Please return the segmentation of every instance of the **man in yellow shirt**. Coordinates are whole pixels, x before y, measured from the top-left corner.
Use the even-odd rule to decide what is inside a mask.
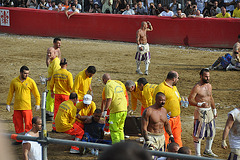
[[[56,127],[56,131],[66,133],[75,136],[75,141],[77,141],[81,140],[84,133],[83,129],[77,124],[76,125],[77,108],[73,105],[77,103],[78,99],[78,97],[76,93],[71,93],[69,97],[69,100],[65,101],[60,104],[59,109],[55,118]],[[70,152],[71,153],[80,153],[79,150],[80,149],[76,146],[72,146]]]
[[[73,84],[73,79],[72,74],[68,71],[67,70],[67,60],[64,58],[63,58],[60,63],[61,69],[60,69],[55,72],[54,73],[51,79],[50,83],[51,97],[54,98],[54,116],[52,125],[53,131],[56,131],[55,122],[55,118],[60,104],[65,101],[69,99],[70,91],[72,90]],[[53,90],[55,87],[55,96]]]
[[[160,92],[164,93],[166,97],[166,101],[164,107],[167,111],[170,117],[169,121],[173,135],[175,142],[179,144],[180,147],[182,147],[181,133],[182,131],[181,127],[180,112],[180,102],[181,100],[180,95],[177,89],[176,85],[179,80],[179,76],[177,72],[175,71],[170,71],[167,76],[167,77],[164,82],[163,82],[157,86],[154,92],[153,96],[154,98],[158,92]],[[169,136],[165,131],[165,141],[167,145],[169,142]],[[153,98],[153,104],[155,104],[155,99]]]
[[[233,12],[233,16],[232,17],[236,18],[240,18],[240,1],[238,1],[236,7]]]
[[[51,94],[50,81],[52,77],[53,73],[61,68],[60,65],[60,61],[58,57],[56,56],[55,51],[53,47],[49,47],[51,48],[48,48],[47,52],[50,58],[50,63],[48,67],[47,82],[47,89],[48,91],[46,99],[46,120],[48,121],[52,121],[53,115],[54,117],[54,98],[51,97]]]
[[[120,84],[112,80],[107,80],[105,88],[106,105],[103,114],[104,119],[107,113],[107,111],[108,107],[110,111],[109,120],[109,126],[112,142],[112,144],[117,143],[123,140],[124,140],[124,132],[123,130],[125,121],[127,114],[127,100],[126,100],[124,91]]]
[[[155,84],[149,84],[145,78],[139,78],[137,82],[138,82],[138,88],[141,89],[139,90],[143,92],[143,96],[146,102],[146,106],[148,107],[152,105],[153,104],[152,101],[153,98],[152,97],[156,87],[158,86]],[[144,110],[141,113],[142,116],[142,113]]]
[[[223,5],[221,8],[221,13],[220,13],[213,17],[218,18],[231,18],[231,15],[230,14],[226,12],[226,9]]]
[[[78,94],[79,100],[80,101],[84,100],[83,99],[83,97],[86,93],[87,94],[88,91],[92,92],[91,84],[92,78],[92,77],[96,72],[96,68],[93,66],[89,66],[88,68],[83,70],[84,71],[79,72],[75,78],[73,86],[73,88],[72,92],[76,92]]]
[[[40,109],[40,95],[36,84],[34,80],[28,77],[29,73],[29,68],[26,66],[22,66],[20,69],[20,76],[17,77],[12,80],[10,86],[7,102],[6,110],[10,113],[10,105],[14,94],[15,92],[14,111],[13,118],[13,122],[15,127],[15,131],[18,135],[18,133],[28,132],[32,127],[32,117],[31,96],[31,91],[34,96],[36,100],[36,104],[35,109],[38,110]],[[21,144],[21,140],[17,140],[18,141],[14,143],[16,144]],[[25,123],[25,130],[24,128],[23,119]]]
[[[58,60],[61,60],[61,53],[60,49],[61,45],[61,39],[57,37],[58,38],[54,38],[53,43],[53,47],[55,51],[56,56],[60,59]],[[49,66],[50,62],[50,57],[48,53],[47,52],[46,58],[46,62],[47,68]]]
[[[126,80],[125,86],[128,92],[129,91],[131,94],[131,98],[132,110],[129,111],[130,114],[134,114],[132,113],[136,110],[137,106],[137,100],[138,100],[142,103],[141,110],[141,116],[143,112],[147,106],[146,100],[144,98],[143,93],[138,87],[138,86],[137,82],[134,83],[133,81],[129,80],[127,82]]]

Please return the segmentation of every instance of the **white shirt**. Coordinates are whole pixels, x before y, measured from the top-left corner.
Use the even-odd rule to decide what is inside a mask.
[[[51,5],[51,8],[50,6],[48,10],[58,9],[58,5],[57,7],[56,4],[54,9]]]
[[[77,13],[81,12],[77,9],[74,10],[76,11],[74,11],[71,9],[69,9],[69,12],[77,12]]]
[[[229,5],[231,6],[226,6],[226,10],[229,11],[233,11],[235,9],[234,6],[235,5]],[[229,3],[233,1],[234,0],[224,0],[224,3]]]
[[[135,12],[131,9],[125,11],[121,14],[124,15],[135,15]]]
[[[231,149],[240,149],[240,110],[237,108],[235,108],[235,109],[229,112],[228,115],[230,115],[231,114],[233,118],[234,122],[231,129],[230,128],[229,135],[229,144]]]
[[[181,5],[182,4],[178,3],[174,5],[172,9],[172,10],[174,13],[175,15],[176,13],[178,8],[182,9],[181,8]],[[169,7],[172,7],[173,3],[170,3]]]
[[[207,0],[196,0],[197,4],[197,7],[201,12],[202,13],[205,7],[205,2],[207,2]]]
[[[31,147],[30,146],[30,150],[28,154],[28,159],[31,160],[42,160],[42,147],[38,142],[34,141],[29,141],[23,140],[22,144],[26,143],[30,143]],[[30,134],[26,133],[25,136],[31,136]]]
[[[168,12],[168,13],[165,11],[164,11],[160,13],[160,16],[166,16],[171,17],[175,14],[171,11]]]

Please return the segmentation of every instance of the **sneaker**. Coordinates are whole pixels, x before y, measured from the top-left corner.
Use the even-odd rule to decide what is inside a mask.
[[[125,135],[124,138],[129,139],[130,137],[131,136]]]
[[[137,69],[136,72],[137,74],[141,74],[142,75],[143,74],[140,69]]]
[[[214,67],[210,66],[210,67],[206,69],[210,70],[214,70]]]
[[[99,152],[98,148],[97,150],[96,148],[95,155],[96,156],[98,156]]]
[[[203,153],[204,156],[213,157],[217,157],[219,156],[215,154],[211,151],[206,151],[206,149]]]
[[[147,70],[143,73],[146,75],[148,75],[148,70]]]
[[[79,154],[81,152],[79,150],[75,150],[71,148],[70,151],[71,154]]]
[[[95,148],[91,149],[91,154],[94,155],[95,155],[95,149],[93,149]]]
[[[226,71],[231,70],[233,70],[234,66],[230,63],[226,68]]]

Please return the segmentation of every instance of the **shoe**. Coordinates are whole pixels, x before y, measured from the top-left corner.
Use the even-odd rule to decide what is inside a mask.
[[[226,67],[226,71],[233,70],[234,68],[234,67],[231,63]]]
[[[98,148],[97,150],[96,148],[95,155],[96,156],[98,156],[99,152]]]
[[[131,136],[125,135],[124,138],[129,139],[130,137]]]
[[[148,75],[148,70],[147,70],[143,73],[146,75]]]
[[[75,150],[71,148],[70,151],[71,154],[79,154],[81,152],[79,150]]]
[[[143,74],[140,69],[137,69],[136,72],[137,74],[141,74],[142,75]]]
[[[18,145],[22,144],[22,142],[18,142],[16,141],[11,144],[13,145]]]
[[[95,148],[91,149],[91,154],[94,155],[95,155],[95,150],[93,149]]]
[[[211,151],[206,151],[206,149],[203,153],[204,156],[214,157],[218,157],[219,156],[215,154]]]

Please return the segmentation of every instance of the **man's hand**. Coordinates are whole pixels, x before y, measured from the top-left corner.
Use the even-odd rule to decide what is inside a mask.
[[[54,98],[54,94],[55,96],[54,92],[51,91],[51,98]]]
[[[226,140],[222,140],[222,145],[220,146],[224,149],[227,149],[228,147],[226,143]]]
[[[173,135],[170,135],[169,140],[170,144],[171,143],[175,142],[174,139]]]
[[[152,142],[148,140],[148,141],[145,142],[145,147],[147,147],[147,149],[152,149],[153,150],[155,148],[152,143]]]
[[[214,107],[213,112],[214,118],[217,118],[217,109],[215,108]]]
[[[143,51],[143,47],[139,47],[139,50],[142,51]]]
[[[40,109],[40,105],[35,105],[35,111],[38,111]]]
[[[104,117],[105,118],[107,114],[107,110],[104,110],[104,112],[102,112],[102,117]]]
[[[7,104],[6,109],[9,113],[11,109],[9,108],[11,108],[9,104],[8,106]]]
[[[208,107],[208,103],[204,102],[199,102],[198,101],[197,106],[203,108],[207,108]]]

